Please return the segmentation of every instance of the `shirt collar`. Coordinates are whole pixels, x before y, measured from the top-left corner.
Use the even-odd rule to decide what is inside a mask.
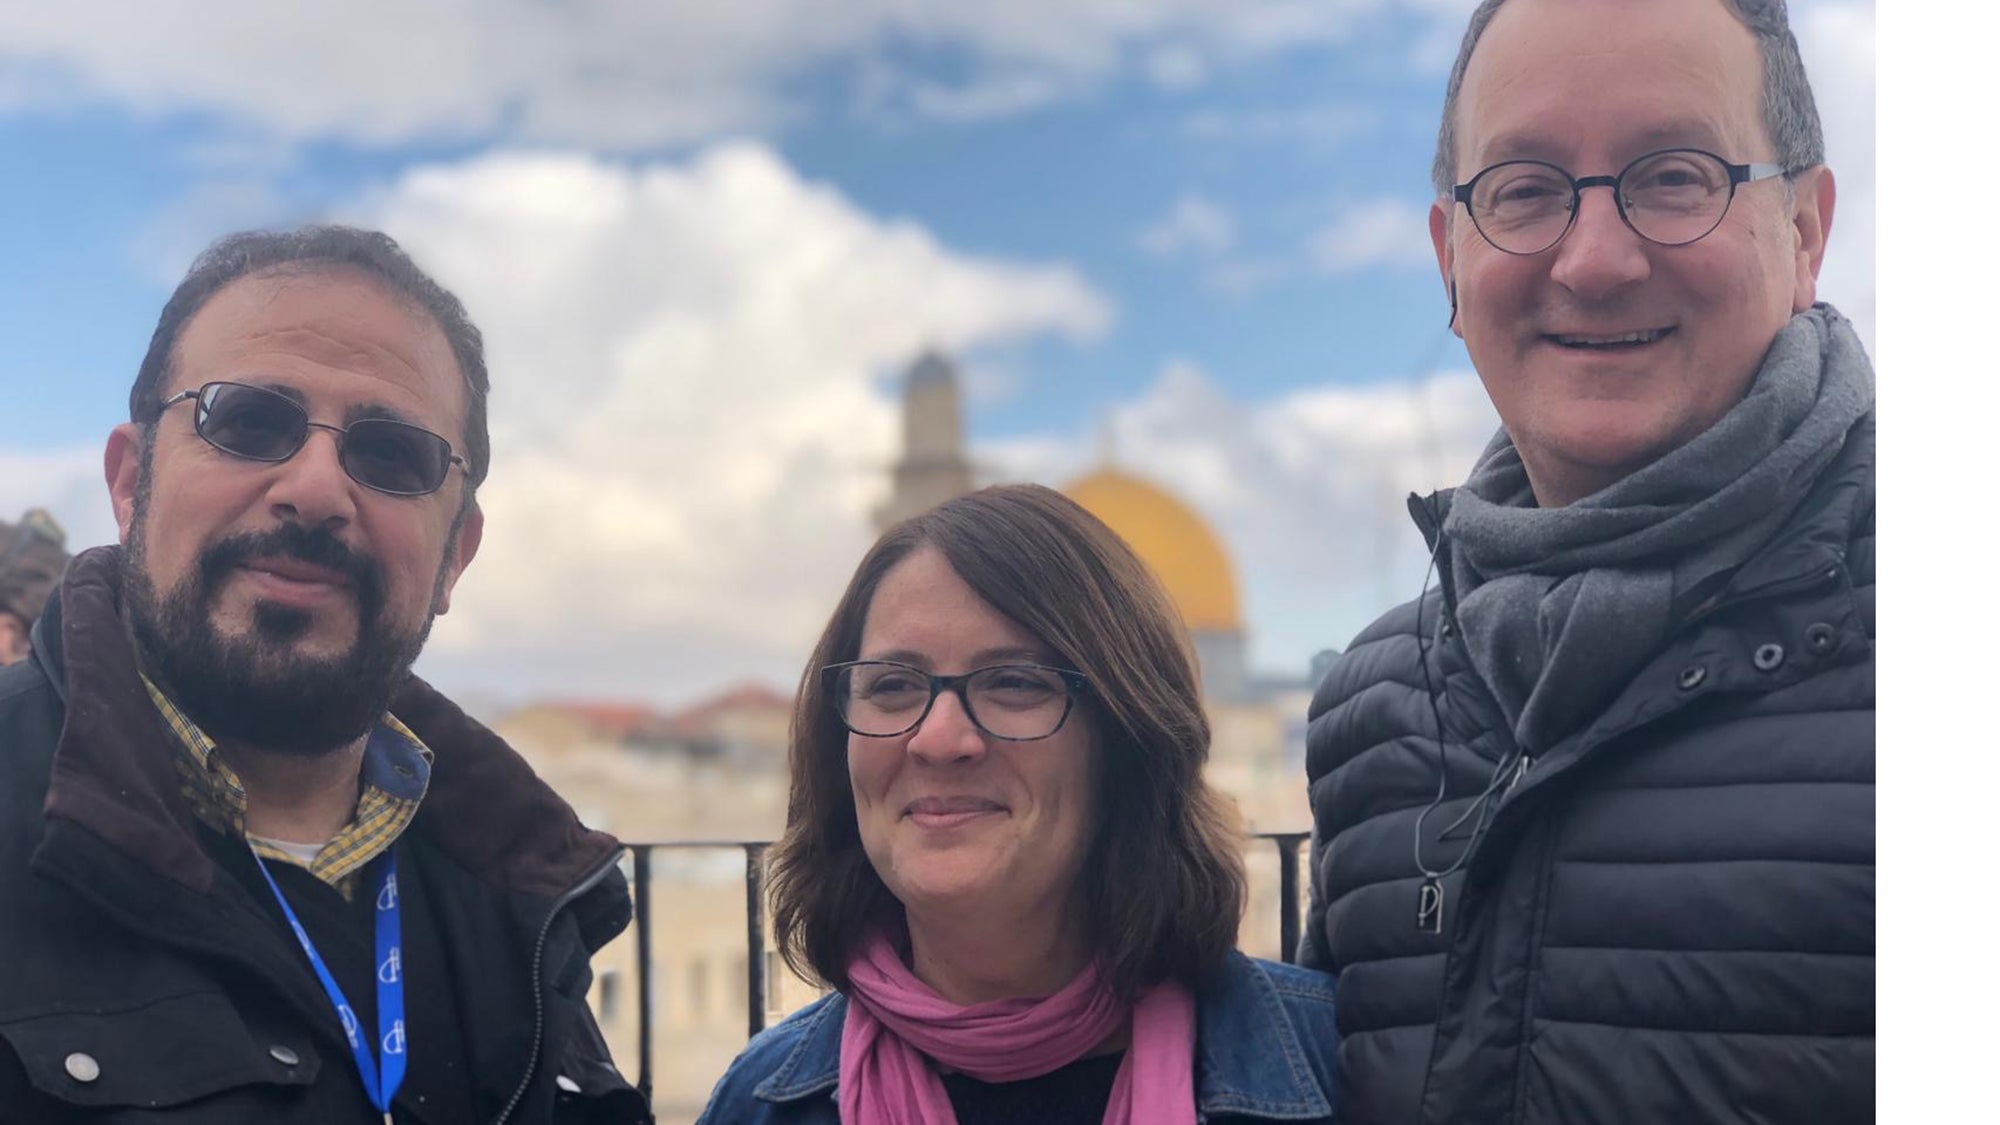
[[[368,736],[361,762],[362,787],[353,820],[324,846],[307,870],[348,895],[352,890],[352,877],[369,862],[388,850],[411,822],[428,787],[433,756],[427,745],[391,714],[385,714]],[[176,762],[184,794],[198,817],[221,834],[243,838],[247,796],[239,776],[216,751],[216,743],[142,672],[141,680],[181,753]],[[262,858],[298,865],[295,856],[253,840],[249,844]]]

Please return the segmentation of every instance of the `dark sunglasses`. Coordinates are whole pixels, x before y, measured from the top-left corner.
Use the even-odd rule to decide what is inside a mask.
[[[228,454],[248,460],[273,463],[286,461],[302,449],[312,428],[333,432],[341,466],[353,480],[373,490],[397,496],[418,496],[435,492],[442,486],[453,464],[466,468],[465,458],[455,454],[446,438],[420,427],[395,420],[375,418],[358,420],[345,427],[311,421],[303,404],[271,389],[225,381],[214,381],[171,397],[160,404],[161,412],[187,399],[196,402],[195,432],[212,446]]]

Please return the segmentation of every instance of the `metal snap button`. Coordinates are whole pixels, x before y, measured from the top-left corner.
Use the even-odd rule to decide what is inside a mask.
[[[66,1071],[76,1082],[89,1083],[97,1080],[101,1072],[97,1060],[87,1053],[77,1052],[68,1055],[63,1063]]]
[[[274,1044],[269,1049],[269,1053],[272,1058],[281,1064],[288,1067],[297,1065],[300,1060],[299,1055],[292,1049],[282,1044]]]
[[[1706,666],[1699,664],[1694,664],[1683,669],[1678,678],[1678,686],[1683,690],[1693,690],[1705,681],[1707,673]]]
[[[556,1084],[559,1089],[565,1092],[574,1094],[581,1093],[581,1086],[566,1075],[557,1075]]]
[[[1785,651],[1782,645],[1775,643],[1765,643],[1755,650],[1752,660],[1753,664],[1760,672],[1771,672],[1778,668],[1785,660]]]
[[[1806,630],[1805,637],[1808,650],[1815,655],[1825,655],[1833,649],[1837,633],[1829,623],[1815,623]]]

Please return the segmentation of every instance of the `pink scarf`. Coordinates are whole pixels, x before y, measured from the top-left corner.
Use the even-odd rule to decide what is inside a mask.
[[[1095,965],[1088,966],[1069,984],[1050,997],[997,1000],[961,1007],[948,1002],[914,976],[886,937],[878,932],[849,964],[851,991],[841,1041],[838,1101],[841,1121],[850,1125],[957,1125],[944,1085],[928,1060],[986,1082],[1016,1081],[1049,1073],[1081,1057],[1118,1028],[1128,1011],[1102,982]],[[1195,1120],[1193,1078],[1195,1015],[1193,998],[1186,988],[1169,980],[1149,989],[1132,1008],[1131,1044],[1117,1072],[1104,1121],[1108,1125],[1192,1125]]]

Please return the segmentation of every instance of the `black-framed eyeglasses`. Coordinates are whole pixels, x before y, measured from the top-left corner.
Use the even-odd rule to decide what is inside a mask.
[[[1785,167],[1774,164],[1735,164],[1701,149],[1678,148],[1650,152],[1635,159],[1615,176],[1574,177],[1558,165],[1536,160],[1512,160],[1494,164],[1453,189],[1453,201],[1464,204],[1480,234],[1495,248],[1513,255],[1533,255],[1554,247],[1573,228],[1584,188],[1611,187],[1620,217],[1639,236],[1660,245],[1681,246],[1700,240],[1719,226],[1739,185],[1787,175]]]
[[[272,389],[226,381],[212,381],[164,400],[160,405],[161,412],[184,400],[196,402],[195,432],[212,446],[235,457],[262,462],[284,462],[302,449],[312,429],[324,429],[334,434],[340,463],[351,479],[373,490],[397,496],[421,496],[441,488],[453,464],[466,468],[466,459],[454,453],[447,439],[422,427],[390,419],[372,418],[358,420],[345,427],[311,421],[303,404]]]
[[[979,668],[959,675],[939,676],[900,662],[855,661],[826,666],[821,673],[838,715],[849,731],[865,737],[892,737],[912,731],[924,721],[941,691],[954,691],[974,725],[989,736],[1006,741],[1032,741],[1052,736],[1064,725],[1078,695],[1088,689],[1088,680],[1079,671],[1032,664],[1006,664]]]

